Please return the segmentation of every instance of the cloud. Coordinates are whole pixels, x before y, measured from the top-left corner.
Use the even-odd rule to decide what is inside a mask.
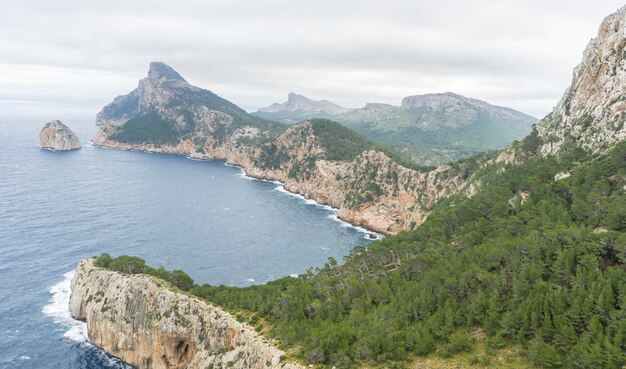
[[[72,100],[78,97],[97,108],[115,96],[130,91],[145,74],[149,61],[160,60],[171,65],[192,83],[210,89],[247,109],[252,109],[285,99],[287,92],[292,91],[354,107],[373,101],[399,104],[402,97],[419,93],[452,91],[518,109],[537,116],[546,115],[571,81],[572,68],[580,61],[584,47],[595,34],[602,18],[622,5],[619,1],[605,0],[601,5],[584,1],[450,1],[295,1],[277,0],[255,1],[121,1],[87,2],[75,0],[44,1],[24,0],[5,4],[0,15],[0,99],[33,99]]]

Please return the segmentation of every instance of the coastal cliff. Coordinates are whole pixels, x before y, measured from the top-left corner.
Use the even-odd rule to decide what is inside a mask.
[[[92,258],[80,262],[71,283],[70,312],[75,319],[86,321],[89,339],[97,346],[112,355],[139,369],[200,369],[211,368],[264,369],[276,368],[289,369],[302,369],[300,365],[283,361],[283,353],[256,333],[252,327],[238,321],[224,310],[178,291],[164,281],[145,275],[129,275],[96,267]]]
[[[317,202],[339,209],[339,218],[349,222],[385,234],[393,234],[420,224],[424,221],[436,203],[441,199],[463,190],[466,183],[467,172],[460,166],[443,165],[429,171],[419,171],[402,166],[385,153],[375,149],[363,151],[350,161],[329,159],[325,150],[314,133],[311,122],[304,122],[288,129],[274,140],[270,146],[244,146],[240,141],[256,139],[259,130],[250,127],[236,129],[223,143],[216,144],[212,137],[202,137],[203,147],[197,147],[198,137],[183,139],[174,144],[126,143],[110,139],[106,132],[107,128],[102,128],[93,140],[94,146],[184,155],[196,159],[218,159],[243,168],[249,177],[283,182],[286,190],[300,194]],[[468,189],[467,194],[473,194]]]
[[[126,95],[118,97],[98,114],[97,123],[99,130],[93,140],[93,145],[111,148],[178,154],[200,159],[219,159],[241,167],[252,177],[283,182],[287,190],[339,209],[339,217],[349,222],[381,233],[392,234],[421,225],[439,199],[464,190],[469,174],[470,162],[429,168],[410,168],[368,139],[345,127],[327,120],[313,119],[288,127],[252,116],[229,102],[208,91],[190,85],[175,71],[162,63],[152,63],[147,78],[141,80],[137,89]]]

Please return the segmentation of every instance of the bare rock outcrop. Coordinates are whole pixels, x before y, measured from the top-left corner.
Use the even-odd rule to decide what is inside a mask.
[[[554,110],[536,126],[538,134],[543,143],[539,150],[545,155],[556,154],[565,142],[571,141],[584,148],[595,152],[611,146],[626,137],[626,5],[603,20],[598,32],[598,36],[590,41],[584,52],[582,61],[574,70],[571,86],[566,91]]]
[[[81,148],[81,144],[77,135],[68,127],[58,120],[54,120],[46,124],[39,133],[40,144],[42,148],[51,149],[58,151],[67,151],[79,149]]]
[[[301,365],[283,361],[283,353],[255,332],[253,328],[244,323],[240,323],[229,313],[204,301],[175,290],[166,282],[147,275],[127,275],[94,266],[93,258],[80,261],[71,285],[70,312],[75,319],[86,321],[89,339],[96,345],[108,353],[139,369],[194,369],[217,368],[250,369],[303,369]]]

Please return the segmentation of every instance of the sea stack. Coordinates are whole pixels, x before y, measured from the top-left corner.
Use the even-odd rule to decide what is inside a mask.
[[[39,133],[40,144],[42,148],[51,149],[58,151],[67,151],[81,149],[81,144],[79,138],[71,129],[58,120],[54,120],[46,124]]]

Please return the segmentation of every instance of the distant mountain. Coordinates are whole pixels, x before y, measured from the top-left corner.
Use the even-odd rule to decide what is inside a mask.
[[[421,164],[433,165],[471,155],[483,151],[503,148],[515,140],[523,138],[530,132],[533,124],[537,122],[536,118],[509,108],[492,105],[483,101],[448,92],[405,97],[400,106],[377,103],[368,103],[365,107],[358,109],[349,109],[336,113],[329,110],[310,110],[287,108],[289,102],[282,104],[274,104],[253,114],[264,118],[287,123],[291,123],[319,116],[335,120],[378,142],[391,147]]]
[[[261,108],[254,114],[263,118],[281,121],[287,123],[295,123],[310,118],[329,117],[347,112],[353,109],[345,108],[327,100],[316,101],[302,95],[291,92],[288,95],[288,101],[281,103],[275,103],[265,108]]]
[[[208,90],[193,86],[171,68],[163,63],[151,63],[147,77],[140,80],[137,88],[125,95],[117,97],[97,115],[98,132],[92,141],[95,146],[177,154],[202,159],[220,159],[244,168],[249,176],[284,182],[286,189],[339,209],[339,216],[343,219],[383,233],[394,233],[421,223],[435,204],[442,198],[460,190],[471,169],[471,163],[437,168],[425,168],[405,161],[395,153],[341,124],[325,119],[310,119],[299,124],[289,125],[269,121],[249,114],[239,107]],[[317,109],[323,105],[329,112],[343,109],[329,102],[318,103],[293,94],[286,104],[296,109]]]

